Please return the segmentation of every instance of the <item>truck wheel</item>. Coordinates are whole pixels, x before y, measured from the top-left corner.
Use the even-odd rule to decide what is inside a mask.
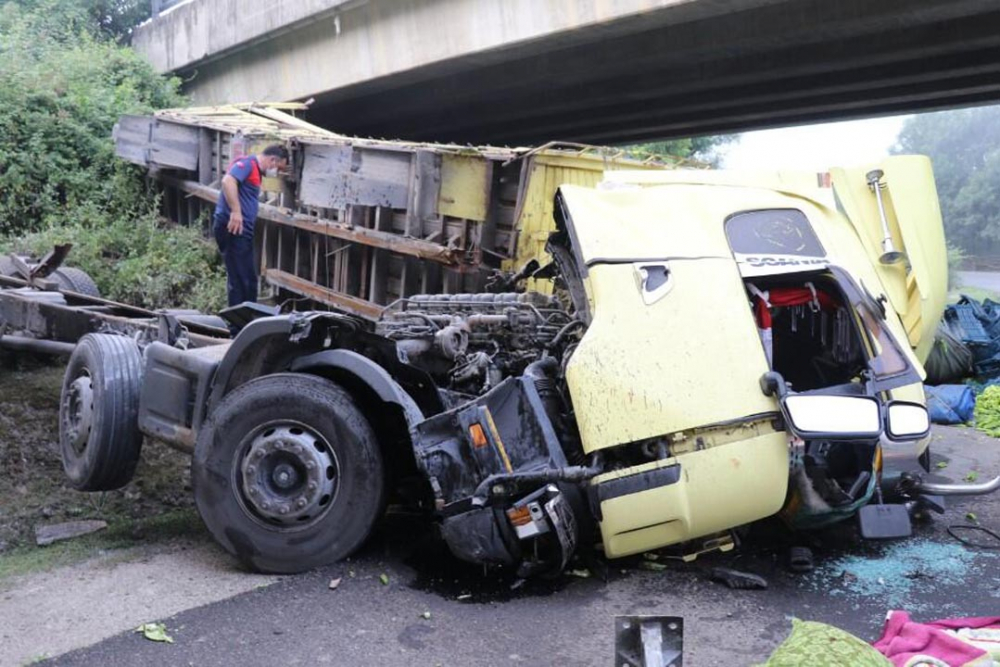
[[[138,428],[138,413],[143,358],[135,341],[128,337],[108,334],[89,334],[81,338],[69,360],[63,382],[60,404],[60,445],[65,473],[73,487],[82,491],[102,491],[120,488],[130,481],[137,465],[143,437]]]
[[[251,380],[224,398],[198,434],[192,465],[192,483],[197,509],[212,535],[227,551],[255,570],[276,573],[296,573],[345,558],[365,542],[384,506],[384,476],[380,451],[372,428],[346,391],[328,379],[302,374],[274,374]]]
[[[53,272],[52,276],[58,283],[60,288],[88,296],[100,298],[101,295],[98,287],[90,275],[80,269],[73,267],[65,267],[57,269]]]

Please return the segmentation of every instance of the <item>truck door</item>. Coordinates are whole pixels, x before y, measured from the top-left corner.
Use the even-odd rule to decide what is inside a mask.
[[[582,267],[593,319],[569,362],[566,374],[586,452],[634,441],[774,411],[777,405],[762,393],[758,383],[768,366],[740,275],[723,230],[725,216],[711,206],[712,193],[696,185],[673,185],[629,191],[603,191],[563,185],[560,194],[577,263]]]

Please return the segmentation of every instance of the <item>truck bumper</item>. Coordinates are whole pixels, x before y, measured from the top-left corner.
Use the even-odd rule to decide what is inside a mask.
[[[625,556],[682,542],[732,528],[775,514],[783,505],[787,491],[789,466],[787,436],[783,433],[769,433],[763,435],[601,475],[593,480],[591,494],[597,510],[605,553],[612,558]]]

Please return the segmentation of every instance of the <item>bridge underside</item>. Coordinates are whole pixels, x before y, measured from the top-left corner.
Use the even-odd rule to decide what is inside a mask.
[[[343,133],[444,141],[517,145],[557,140],[620,144],[652,138],[704,135],[795,124],[980,104],[1000,100],[1000,4],[992,0],[793,0],[741,3],[701,0],[682,21],[664,9],[566,33],[459,57],[315,94],[308,120]],[[282,38],[294,49],[294,34]],[[208,64],[205,75],[224,65]]]

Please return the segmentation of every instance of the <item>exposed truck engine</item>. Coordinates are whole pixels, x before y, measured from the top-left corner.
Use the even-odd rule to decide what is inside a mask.
[[[505,378],[520,375],[527,366],[545,356],[560,357],[566,345],[575,339],[570,335],[578,323],[564,308],[557,298],[535,292],[503,293],[416,295],[396,302],[388,307],[376,325],[376,333],[395,341],[410,363],[429,372],[440,387],[465,395],[478,396],[492,388]]]

